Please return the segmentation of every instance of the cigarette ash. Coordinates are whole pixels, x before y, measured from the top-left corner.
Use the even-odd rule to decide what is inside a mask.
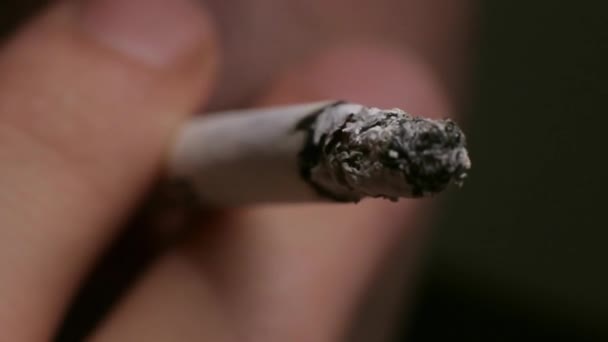
[[[420,197],[437,193],[443,190],[451,183],[461,185],[470,166],[470,161],[466,150],[464,133],[450,120],[436,120],[412,116],[398,109],[384,110],[349,104],[338,103],[317,115],[310,129],[310,140],[301,155],[302,175],[323,195],[342,201],[357,201],[364,197],[381,197],[396,200],[400,197]]]

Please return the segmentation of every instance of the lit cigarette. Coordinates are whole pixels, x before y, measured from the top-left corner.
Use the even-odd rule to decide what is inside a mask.
[[[202,203],[214,206],[230,206],[260,203],[325,201],[356,202],[366,197],[380,197],[396,200],[401,197],[420,197],[440,192],[451,183],[461,184],[470,166],[463,133],[451,120],[435,120],[411,116],[398,109],[383,110],[341,101],[327,101],[292,106],[225,112],[196,117],[184,126],[171,153],[169,164],[169,175],[171,179],[185,187]]]

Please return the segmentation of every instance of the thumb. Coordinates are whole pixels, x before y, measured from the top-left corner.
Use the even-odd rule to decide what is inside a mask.
[[[47,340],[80,278],[134,201],[157,172],[174,128],[191,112],[207,99],[217,58],[212,29],[206,15],[195,0],[98,0],[82,2],[64,2],[51,8],[34,20],[0,50],[0,186],[0,312],[0,330],[6,339],[20,341]]]

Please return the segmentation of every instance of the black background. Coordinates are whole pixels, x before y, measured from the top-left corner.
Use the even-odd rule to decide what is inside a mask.
[[[608,234],[606,189],[608,144],[608,9],[603,1],[511,1],[481,1],[480,34],[473,107],[467,129],[473,168],[465,187],[450,194],[435,232],[426,270],[412,322],[406,322],[403,341],[528,341],[551,340],[582,341],[608,341]]]

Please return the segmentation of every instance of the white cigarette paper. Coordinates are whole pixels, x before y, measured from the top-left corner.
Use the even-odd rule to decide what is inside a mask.
[[[395,200],[401,197],[419,197],[439,192],[452,182],[459,183],[463,180],[470,165],[463,134],[451,120],[434,120],[412,116],[398,109],[383,110],[341,101],[326,101],[292,106],[225,112],[196,117],[184,126],[170,155],[169,175],[172,180],[186,187],[201,203],[216,206],[232,206],[274,202],[292,202],[327,201],[356,202],[366,197],[381,197]]]

